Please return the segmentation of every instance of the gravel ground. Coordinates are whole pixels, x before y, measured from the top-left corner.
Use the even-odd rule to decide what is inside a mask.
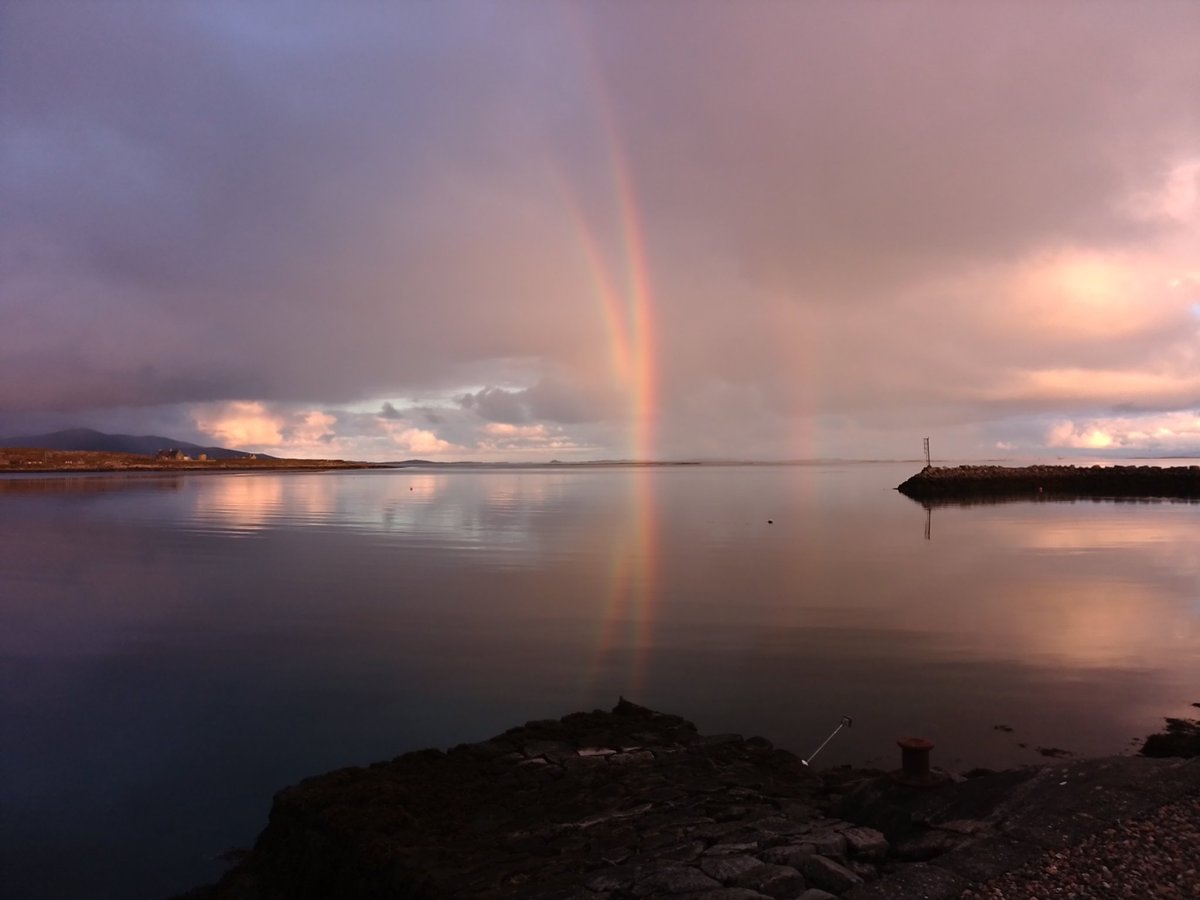
[[[1144,817],[1121,822],[1068,850],[1051,852],[1028,865],[961,894],[962,900],[1048,900],[1055,897],[1076,900],[1110,900],[1129,897],[1148,900],[1200,900],[1200,797],[1192,797],[1163,807]]]

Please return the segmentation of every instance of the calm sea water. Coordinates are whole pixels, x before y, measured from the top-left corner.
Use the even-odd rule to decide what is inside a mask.
[[[898,766],[897,736],[914,733],[935,740],[934,763],[957,769],[1041,761],[1038,746],[1088,754],[1119,753],[1200,698],[1200,505],[1168,502],[1029,502],[927,510],[892,490],[914,465],[854,465],[440,470],[11,478],[0,480],[0,873],[5,898],[159,898],[220,876],[217,853],[250,843],[265,822],[273,791],[308,775],[426,747],[480,740],[526,720],[613,705],[619,696],[693,719],[703,732],[761,734],[802,755],[809,755],[845,714],[854,718],[816,762]]]

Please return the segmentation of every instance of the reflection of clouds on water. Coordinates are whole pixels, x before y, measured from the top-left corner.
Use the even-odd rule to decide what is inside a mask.
[[[1167,597],[1141,584],[1109,582],[1100,577],[1090,582],[1047,582],[1029,586],[1018,602],[986,603],[979,611],[979,625],[987,631],[987,642],[977,649],[994,657],[1007,644],[1014,655],[1080,669],[1094,667],[1140,670],[1153,660],[1153,666],[1181,662],[1195,653],[1200,640],[1200,622]]]
[[[1001,765],[1042,761],[1016,742],[1114,753],[1170,715],[1187,714],[1200,678],[1200,615],[1194,533],[1200,506],[1175,504],[1014,504],[933,511],[933,541],[922,537],[923,510],[891,490],[902,476],[894,467],[698,467],[656,469],[425,470],[174,476],[168,481],[112,479],[110,487],[5,494],[0,507],[0,719],[22,723],[4,749],[14,772],[39,767],[81,828],[105,829],[159,803],[163,821],[175,822],[180,804],[216,810],[214,784],[241,791],[248,811],[239,825],[251,840],[273,789],[306,774],[417,749],[483,739],[525,719],[613,704],[618,693],[693,719],[707,732],[759,733],[805,755],[848,713],[856,722],[821,754],[824,766],[879,756],[893,766],[896,735],[915,731],[936,740],[938,764]],[[5,797],[0,810],[20,824],[45,804]],[[161,773],[149,799],[134,791],[151,768]]]
[[[45,656],[88,655],[145,632],[208,628],[235,609],[240,622],[304,631],[311,615],[338,629],[340,647],[360,648],[368,630],[389,637],[380,657],[415,653],[397,634],[438,650],[438,683],[486,693],[498,673],[528,695],[553,682],[590,705],[625,691],[669,707],[675,681],[720,693],[716,682],[768,663],[799,674],[810,658],[828,656],[834,631],[859,637],[841,648],[845,660],[900,657],[898,666],[1035,669],[1105,683],[1137,677],[1165,691],[1200,674],[1200,612],[1193,521],[1200,507],[1182,504],[1013,504],[934,511],[934,540],[926,542],[910,502],[871,484],[872,469],[699,469],[427,470],[175,476],[155,490],[150,479],[110,479],[113,489],[7,497],[2,512],[11,511],[0,550],[6,595],[0,646],[17,653],[23,646]],[[787,678],[745,684],[743,693],[773,693]],[[783,649],[764,639],[773,634],[806,635],[799,645]],[[904,659],[898,648],[919,637],[921,660]],[[256,534],[254,543],[223,539]]]
[[[1089,503],[1017,504],[936,512],[933,569],[939,583],[932,589],[939,618],[965,633],[967,645],[980,656],[1037,660],[1074,669],[1101,667],[1130,670],[1175,665],[1192,667],[1200,640],[1200,612],[1193,598],[1200,562],[1194,550],[1196,505],[1165,503]],[[949,596],[961,597],[961,604],[946,602]]]
[[[406,486],[410,494],[416,499],[428,501],[434,498],[438,492],[439,485],[444,481],[444,477],[433,474],[413,474],[407,476],[402,483],[389,485],[395,490],[399,490]]]
[[[1191,505],[1180,508],[1178,516],[1169,506],[1154,511],[1144,520],[1137,515],[1135,507],[1128,507],[1132,514],[1119,518],[1092,518],[1082,515],[1068,513],[1036,520],[1002,521],[991,525],[991,531],[1015,545],[1033,550],[1097,552],[1128,547],[1144,548],[1150,545],[1166,546],[1177,545],[1194,532],[1196,515],[1200,509]]]
[[[233,536],[251,534],[281,522],[296,525],[312,524],[328,521],[335,507],[336,484],[323,473],[232,473],[208,476],[194,483],[194,515],[201,528],[223,531]]]
[[[408,470],[398,473],[377,473],[359,480],[357,498],[346,512],[345,523],[360,529],[444,549],[470,549],[494,555],[512,565],[535,565],[555,539],[554,530],[545,528],[542,519],[559,513],[554,496],[561,486],[551,473],[492,470],[462,470],[446,472],[418,472]]]

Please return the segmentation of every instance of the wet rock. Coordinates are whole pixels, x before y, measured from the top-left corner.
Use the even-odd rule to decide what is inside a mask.
[[[722,887],[720,882],[703,873],[700,869],[688,866],[658,868],[635,885],[633,891],[634,896],[641,897],[677,894],[709,890]]]
[[[695,837],[720,843],[728,843],[749,842],[757,839],[757,834],[753,834],[747,841],[740,841],[740,836],[745,836],[748,832],[746,825],[740,821],[717,823],[708,820],[705,822],[697,823],[688,832]]]
[[[705,851],[704,843],[697,841],[678,843],[654,849],[649,851],[644,850],[638,857],[647,860],[671,860],[690,863],[695,862]]]
[[[639,867],[633,866],[614,866],[602,870],[584,879],[583,883],[585,887],[594,892],[631,890],[636,879],[642,873]]]
[[[1200,721],[1180,718],[1167,718],[1165,731],[1148,737],[1140,750],[1141,755],[1149,757],[1183,757],[1188,758],[1200,756]]]
[[[759,845],[757,841],[746,841],[748,842],[730,843],[719,843],[711,846],[704,850],[704,854],[710,856],[733,855],[741,855],[757,851]]]
[[[521,751],[527,758],[542,757],[549,761],[560,761],[564,759],[577,756],[577,749],[568,743],[563,741],[534,740],[526,743],[521,747]]]
[[[879,872],[875,865],[865,861],[859,860],[851,860],[845,865],[865,882],[870,882],[876,880],[879,876]]]
[[[761,867],[762,863],[757,859],[751,856],[742,855],[740,856],[719,856],[707,857],[701,862],[700,867],[705,874],[723,883],[731,883],[747,872]]]
[[[842,833],[832,830],[808,832],[802,836],[802,842],[812,848],[814,853],[827,857],[834,857],[842,859],[846,857],[847,842],[846,838]]]
[[[781,799],[776,801],[776,805],[782,815],[790,820],[808,823],[815,821],[820,814],[817,808],[805,803],[789,799]]]
[[[807,824],[778,816],[765,816],[758,818],[748,815],[744,820],[749,827],[773,835],[789,836],[803,833],[809,830]]]
[[[815,855],[805,860],[803,874],[807,881],[818,887],[840,894],[854,887],[863,883],[863,879],[852,871],[838,862],[821,855]]]
[[[817,888],[810,888],[801,894],[796,900],[837,900],[836,895],[830,893],[824,890]]]
[[[803,871],[804,862],[816,853],[812,844],[790,844],[775,847],[765,850],[760,857],[766,862],[784,866],[788,866]]]
[[[791,867],[767,864],[762,864],[743,873],[734,880],[735,885],[745,887],[772,898],[792,898],[805,888],[805,880],[799,871]]]
[[[846,829],[842,833],[847,845],[848,852],[851,857],[871,861],[881,861],[888,855],[889,843],[881,832],[871,828],[858,826]]]

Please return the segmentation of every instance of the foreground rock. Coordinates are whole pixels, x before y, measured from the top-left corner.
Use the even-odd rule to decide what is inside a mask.
[[[277,795],[268,826],[247,858],[217,886],[194,896],[229,898],[406,897],[635,897],[677,895],[718,898],[798,897],[812,888],[838,893],[878,876],[875,864],[887,853],[883,835],[865,829],[843,838],[851,823],[824,817],[825,784],[792,754],[773,748],[766,739],[700,735],[691,723],[622,701],[612,712],[577,713],[556,721],[532,722],[483,743],[414,753],[366,768],[346,769],[308,780]]]
[[[1062,498],[1120,497],[1133,498],[1200,498],[1200,466],[1159,467],[1155,466],[1093,466],[1087,467],[1038,465],[1026,467],[979,466],[927,467],[898,486],[897,490],[915,500],[932,502],[991,498],[1052,496]]]
[[[1140,750],[1141,755],[1149,757],[1200,757],[1200,720],[1167,717],[1165,731],[1148,737]],[[1192,705],[1200,707],[1200,702]]]
[[[700,735],[690,722],[621,701],[612,712],[575,713],[560,720],[532,722],[483,743],[407,754],[391,761],[314,777],[277,794],[269,822],[251,853],[217,885],[188,896],[226,900],[272,900],[276,898],[436,898],[455,897],[600,898],[679,897],[714,900],[778,898],[869,900],[948,900],[1048,853],[1078,844],[1110,824],[1200,792],[1200,760],[1116,758],[1017,770],[968,780],[942,776],[915,788],[885,774],[836,769],[816,775],[793,755],[760,738]]]

